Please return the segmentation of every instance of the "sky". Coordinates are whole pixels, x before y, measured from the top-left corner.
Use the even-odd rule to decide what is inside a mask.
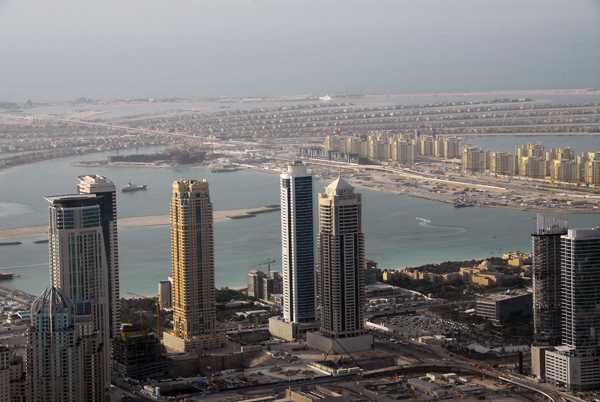
[[[387,93],[477,90],[575,88],[600,86],[600,0],[505,0],[501,1],[467,0],[273,1],[269,0],[217,1],[100,0],[92,2],[68,0],[0,0],[0,101],[51,101],[72,100],[80,96],[101,99],[155,97],[271,96],[311,93]]]

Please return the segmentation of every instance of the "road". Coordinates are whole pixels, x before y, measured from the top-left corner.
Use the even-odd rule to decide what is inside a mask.
[[[7,298],[12,297],[12,299],[24,304],[29,304],[33,302],[37,296],[32,295],[4,285],[0,284],[0,296]]]

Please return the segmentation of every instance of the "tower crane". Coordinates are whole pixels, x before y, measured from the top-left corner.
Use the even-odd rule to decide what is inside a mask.
[[[270,268],[270,264],[276,262],[276,260],[270,260],[269,257],[265,263],[262,263],[251,266],[251,268],[255,267],[259,267],[265,265],[267,265],[268,269],[268,276],[270,277],[271,270]]]
[[[126,292],[129,294],[142,298],[146,299],[151,300],[157,303],[157,338],[160,342],[160,309],[161,305],[166,304],[166,303],[160,301],[156,298],[145,296],[130,292]]]

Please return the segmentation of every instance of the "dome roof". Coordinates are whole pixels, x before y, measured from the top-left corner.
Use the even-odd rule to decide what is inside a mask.
[[[64,291],[59,288],[53,286],[53,287],[48,288],[33,301],[31,311],[32,317],[37,314],[48,314],[50,315],[58,313],[64,313],[66,308],[73,315],[75,307],[73,301],[68,297]]]

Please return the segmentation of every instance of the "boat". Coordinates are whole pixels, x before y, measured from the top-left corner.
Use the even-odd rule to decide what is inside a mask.
[[[131,184],[133,183],[129,182],[128,185],[122,187],[121,190],[123,192],[130,192],[135,191],[146,190],[147,184],[141,185]]]

